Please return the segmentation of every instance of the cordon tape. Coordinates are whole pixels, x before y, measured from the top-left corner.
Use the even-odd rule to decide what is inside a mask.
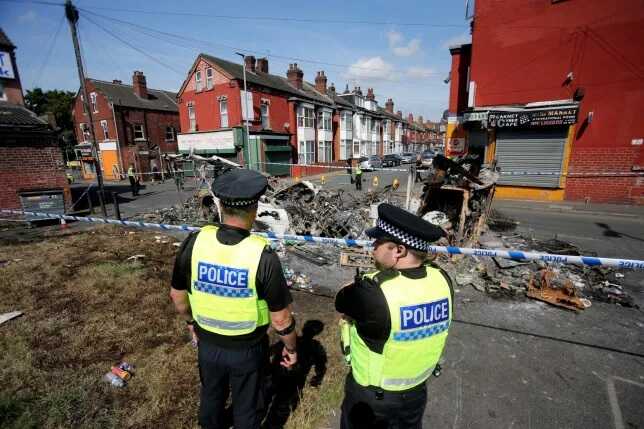
[[[538,260],[549,263],[572,264],[592,267],[603,266],[608,266],[620,269],[644,270],[644,260],[582,256],[551,254],[529,251],[506,249],[491,249],[467,248],[448,246],[430,246],[428,252],[438,254],[496,257],[520,261]],[[84,217],[37,212],[1,209],[0,212],[4,213],[37,217],[85,222],[106,224],[166,230],[175,230],[188,232],[199,231],[200,227],[185,225],[177,225],[150,223],[141,221],[125,221],[114,219],[108,219],[96,217]],[[372,247],[374,241],[311,236],[307,235],[279,234],[272,232],[253,232],[254,234],[274,240],[287,241],[298,241],[350,247]]]

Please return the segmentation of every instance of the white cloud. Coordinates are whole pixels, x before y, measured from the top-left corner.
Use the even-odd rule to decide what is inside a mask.
[[[349,67],[346,77],[350,79],[377,80],[395,80],[397,77],[392,65],[379,56],[375,57],[367,58],[361,58],[359,59]]]
[[[30,10],[25,13],[17,17],[18,22],[22,24],[31,23],[35,22],[37,19],[37,15],[34,10]]]
[[[454,36],[444,41],[441,45],[443,49],[447,49],[455,45],[460,45],[468,43],[471,43],[471,36],[468,31],[463,33],[455,36]]]
[[[410,77],[423,79],[428,78],[437,73],[432,68],[420,67],[410,67],[407,71],[407,75]]]
[[[394,31],[388,31],[387,36],[389,46],[392,51],[394,55],[404,57],[410,56],[415,54],[420,51],[420,39],[416,38],[411,39],[408,43],[405,43],[404,37],[401,33]]]

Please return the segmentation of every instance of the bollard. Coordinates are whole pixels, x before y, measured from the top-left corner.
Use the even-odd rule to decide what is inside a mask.
[[[379,179],[378,176],[374,176],[372,180],[372,184],[374,188],[377,188],[379,183]]]
[[[121,220],[121,216],[120,209],[118,201],[118,197],[116,192],[112,191],[111,193],[115,214],[116,219]]]
[[[321,185],[325,185],[326,181],[326,177],[323,175],[322,174],[320,181]]]

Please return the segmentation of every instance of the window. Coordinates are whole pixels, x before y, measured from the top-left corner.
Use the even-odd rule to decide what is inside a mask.
[[[342,125],[343,130],[348,131],[352,131],[353,125],[352,114],[348,112],[343,112],[341,117]]]
[[[83,137],[83,141],[86,142],[90,140],[90,132],[89,127],[88,125],[84,123],[80,123],[79,125],[82,137]]]
[[[206,89],[212,89],[214,85],[213,84],[214,79],[213,78],[213,69],[211,68],[207,68],[206,71]]]
[[[91,92],[93,93],[90,93],[90,100],[91,108],[93,113],[98,113],[97,104],[97,96],[95,92]]]
[[[109,131],[108,124],[106,120],[101,120],[100,123],[101,127],[103,131],[104,136],[104,140],[109,140]]]
[[[228,113],[227,106],[227,99],[221,99],[219,102],[220,113],[221,123],[221,128],[225,128],[229,127]]]
[[[195,73],[195,91],[200,92],[203,88],[202,76],[201,71],[197,70]]]
[[[165,135],[165,140],[168,141],[173,141],[175,140],[176,132],[175,128],[171,126],[167,126],[166,128]]]
[[[269,108],[268,104],[262,102],[261,107],[261,118],[262,128],[265,129],[270,129],[269,112]]]
[[[134,140],[144,140],[145,138],[144,128],[143,125],[139,124],[135,124],[133,125],[134,135]]]
[[[300,107],[298,110],[298,127],[309,128],[314,128],[314,113],[312,108]]]
[[[324,130],[331,131],[332,127],[331,122],[331,113],[326,111],[321,111],[318,116],[318,127],[320,130]]]
[[[314,163],[315,146],[314,141],[299,141],[299,164],[310,164]]]
[[[340,159],[343,160],[351,159],[352,157],[352,140],[348,140],[344,139],[340,141]]]
[[[187,107],[188,111],[189,125],[189,130],[193,132],[197,130],[196,118],[194,104],[192,103],[188,103]]]
[[[359,158],[361,154],[360,151],[360,146],[361,148],[360,141],[361,140],[353,140],[353,158]]]
[[[318,162],[326,163],[332,161],[332,141],[320,141],[318,145]]]

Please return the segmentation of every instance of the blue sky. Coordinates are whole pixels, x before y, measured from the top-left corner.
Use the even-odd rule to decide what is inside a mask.
[[[303,70],[305,79],[312,82],[317,70],[323,70],[340,92],[347,84],[373,88],[381,105],[390,97],[394,99],[395,109],[422,115],[427,119],[438,119],[448,104],[448,86],[443,81],[447,75],[451,60],[447,46],[469,40],[468,25],[464,18],[465,1],[461,0],[399,0],[350,2],[338,0],[316,1],[272,1],[200,2],[104,0],[77,0],[75,5],[101,16],[93,15],[82,10],[79,28],[87,75],[94,78],[106,80],[119,79],[130,84],[133,70],[143,70],[150,88],[178,90],[198,52],[204,52],[237,62],[235,50],[258,56],[268,55],[270,73],[284,75],[289,63],[297,62]],[[39,86],[45,89],[77,89],[78,80],[68,24],[62,21],[64,12],[62,7],[22,2],[0,1],[0,25],[18,48],[17,59],[24,90]],[[261,17],[333,20],[369,21],[377,24],[357,24],[261,19]],[[101,26],[155,59],[149,58],[106,33]],[[241,20],[222,16],[250,16],[254,18]],[[159,34],[150,30],[164,31],[169,34]],[[181,16],[164,12],[181,12]]]

